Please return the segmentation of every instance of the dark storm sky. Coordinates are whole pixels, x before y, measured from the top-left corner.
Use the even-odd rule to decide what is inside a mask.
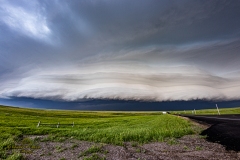
[[[159,1],[149,0],[121,0],[117,1],[107,0],[98,1],[90,0],[41,0],[37,1],[21,0],[0,0],[0,98],[22,97],[46,99],[53,99],[65,101],[76,101],[87,98],[100,99],[105,98],[127,100],[144,100],[157,101],[203,99],[214,100],[218,99],[225,100],[236,100],[240,98],[240,0],[223,0],[219,1],[211,0],[163,0]]]

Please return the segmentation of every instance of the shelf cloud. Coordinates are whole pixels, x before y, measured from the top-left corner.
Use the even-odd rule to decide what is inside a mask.
[[[0,9],[0,98],[23,97],[69,101],[76,101],[87,98],[96,99],[111,99],[153,101],[165,101],[202,99],[213,100],[240,100],[240,19],[240,2],[232,0],[222,1],[192,1],[188,0],[182,1],[169,0],[159,1],[150,0],[146,1],[63,1],[34,1],[30,3],[26,1],[9,1],[1,0]]]

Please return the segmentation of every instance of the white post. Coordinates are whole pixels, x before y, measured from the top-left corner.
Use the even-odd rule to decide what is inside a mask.
[[[58,129],[59,127],[59,121],[57,127]]]
[[[39,127],[41,122],[39,120],[37,127]]]
[[[186,111],[184,110],[185,115],[186,113]]]
[[[220,112],[216,103],[216,107],[219,115],[220,115]]]
[[[195,116],[196,114],[196,110],[194,108]]]
[[[73,128],[74,126],[74,121],[72,126]]]

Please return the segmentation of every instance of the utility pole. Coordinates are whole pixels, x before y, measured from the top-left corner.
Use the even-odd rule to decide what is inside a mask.
[[[216,107],[219,115],[220,115],[220,112],[216,103]]]

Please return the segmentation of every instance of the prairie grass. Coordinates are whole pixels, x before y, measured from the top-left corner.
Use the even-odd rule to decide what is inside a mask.
[[[49,135],[42,141],[63,141],[68,138],[96,142],[107,143],[121,145],[125,142],[132,142],[145,143],[155,141],[163,141],[167,138],[177,138],[185,135],[194,133],[193,124],[186,120],[176,116],[170,115],[162,115],[161,112],[96,112],[70,111],[44,110],[20,108],[0,106],[0,132],[1,130],[0,139],[0,149],[2,157],[5,157],[5,150],[13,148],[15,144],[22,140],[25,135]],[[36,127],[40,120],[41,121],[40,126]],[[56,127],[59,122],[59,128]],[[74,127],[72,125],[74,121]],[[24,140],[28,142],[28,139]]]
[[[80,156],[85,156],[93,153],[97,153],[102,151],[102,147],[100,146],[93,146],[89,148],[80,154]]]

